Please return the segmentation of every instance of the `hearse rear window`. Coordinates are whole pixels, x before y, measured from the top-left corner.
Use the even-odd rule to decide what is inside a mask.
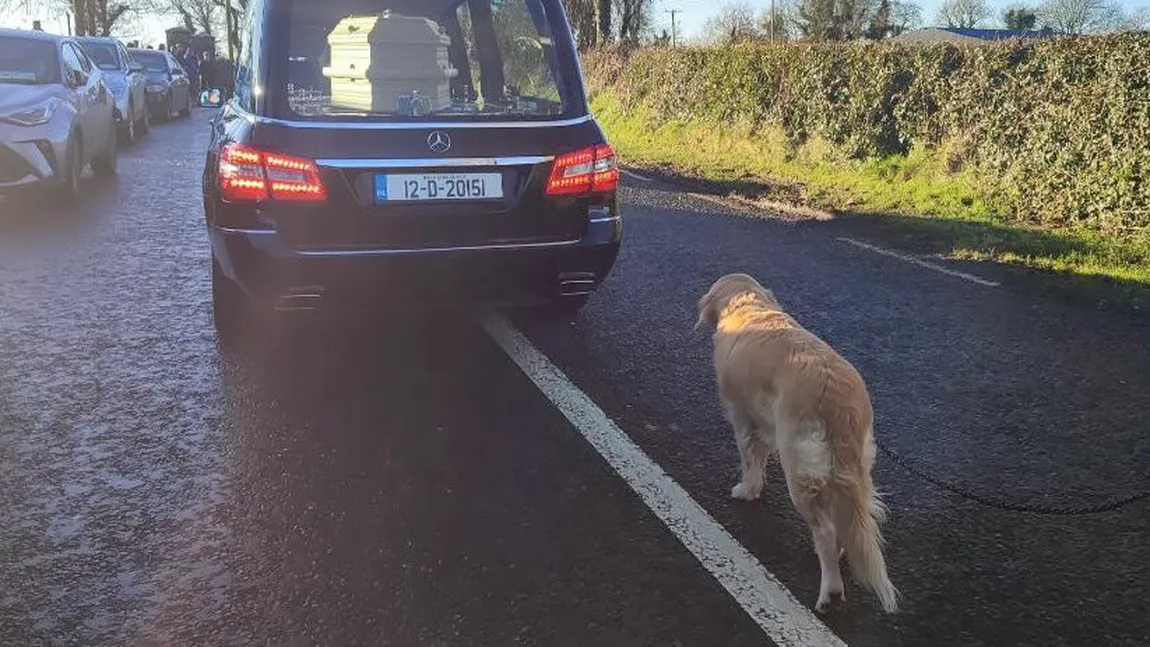
[[[280,12],[288,8],[287,48],[277,48],[281,58],[269,61],[286,88],[281,88],[292,117],[322,120],[354,118],[406,119],[541,118],[563,114],[565,108],[560,69],[551,30],[553,19],[541,0],[325,0],[320,2],[296,0],[280,4]]]

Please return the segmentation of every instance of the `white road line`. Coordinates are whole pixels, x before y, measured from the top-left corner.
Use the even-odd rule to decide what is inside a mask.
[[[774,643],[782,647],[846,647],[846,643],[839,638],[804,606],[677,483],[649,457],[585,394],[501,315],[486,312],[480,321],[488,333],[539,389],[565,416],[681,542],[719,582]]]
[[[620,172],[625,175],[639,181],[646,182],[653,182],[654,180],[650,178],[635,172],[620,168]]]
[[[910,256],[879,247],[857,240],[845,237],[839,237],[838,240],[875,253],[894,258],[948,275],[957,277],[981,285],[989,287],[1000,287],[1001,283],[981,278],[970,274],[954,270]]]

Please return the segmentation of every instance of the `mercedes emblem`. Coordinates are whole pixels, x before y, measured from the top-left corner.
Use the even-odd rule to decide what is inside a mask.
[[[440,131],[433,131],[428,137],[427,142],[430,150],[438,154],[446,153],[451,148],[452,144],[451,138],[447,133]]]

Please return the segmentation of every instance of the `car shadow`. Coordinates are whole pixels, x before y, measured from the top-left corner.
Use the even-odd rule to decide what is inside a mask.
[[[32,242],[55,237],[87,226],[101,218],[101,214],[113,213],[119,199],[119,177],[97,178],[89,171],[82,177],[79,197],[71,202],[62,199],[58,189],[47,189],[0,199],[0,238],[9,243]]]
[[[1059,261],[1097,259],[1117,265],[1135,263],[1150,264],[1150,235],[1131,249],[1120,250],[1108,244],[1104,235],[1094,240],[1057,234],[1047,230],[1024,228],[983,220],[960,220],[929,216],[910,216],[894,213],[844,209],[826,213],[826,218],[799,218],[796,224],[801,227],[824,230],[843,237],[852,237],[907,253],[937,257],[937,262],[961,268],[993,273],[995,280],[1029,292],[1037,292],[1090,307],[1146,315],[1150,310],[1150,281],[1058,269]],[[751,205],[757,202],[764,205],[757,209],[734,209],[742,214],[771,212],[770,202],[804,206],[808,203],[800,186],[792,184],[766,182],[759,178],[712,181],[674,173],[665,169],[643,169],[642,173],[654,182],[628,181],[636,189],[665,193],[678,193],[684,190],[721,197],[735,196]],[[1034,266],[1036,259],[1047,259],[1048,268]],[[785,213],[784,219],[795,223],[794,213]],[[997,260],[1015,258],[1018,262]]]

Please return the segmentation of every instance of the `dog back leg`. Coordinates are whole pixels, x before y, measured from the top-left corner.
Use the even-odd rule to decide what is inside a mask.
[[[831,452],[820,423],[797,424],[793,431],[780,432],[780,436],[789,439],[785,445],[780,445],[780,453],[787,476],[788,489],[793,503],[811,530],[815,551],[820,564],[820,588],[816,606],[817,611],[825,613],[835,595],[845,600],[845,592],[840,567],[840,540],[834,519],[834,493],[830,484]]]
[[[741,412],[733,405],[727,405],[727,416],[732,425],[740,456],[741,480],[731,489],[731,497],[752,502],[760,497],[764,486],[765,470],[772,450],[761,430],[752,419]]]

